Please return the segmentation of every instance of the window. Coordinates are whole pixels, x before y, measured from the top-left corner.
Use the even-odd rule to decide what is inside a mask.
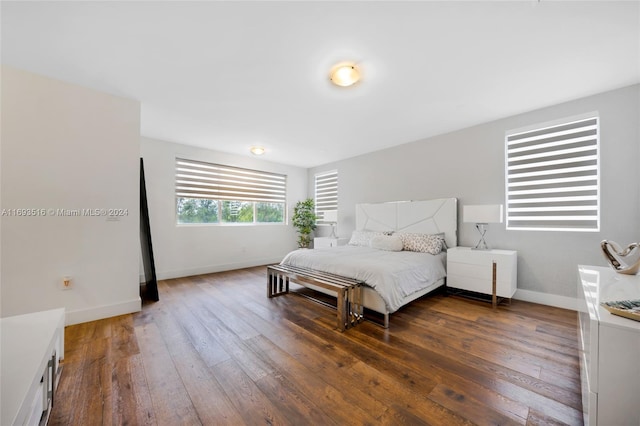
[[[507,206],[506,221],[507,229],[520,230],[595,231],[599,231],[599,118],[592,113],[588,118],[575,119],[533,130],[506,132],[506,192]]]
[[[286,188],[286,176],[278,174],[203,162],[176,158],[176,192],[177,222],[181,224],[192,223],[249,223],[285,223]]]
[[[325,212],[330,211],[337,211],[338,205],[338,173],[337,170],[315,175],[315,206],[316,214],[318,217],[318,223],[326,223],[323,221]]]

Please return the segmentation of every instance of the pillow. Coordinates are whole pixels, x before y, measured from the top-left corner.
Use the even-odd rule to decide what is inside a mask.
[[[438,237],[437,235],[422,234],[416,233],[401,233],[397,234],[402,240],[404,250],[409,251],[429,253],[433,255],[439,254],[442,250],[442,245],[443,239]]]
[[[441,239],[442,245],[441,251],[446,252],[448,248],[446,242],[445,237],[445,233],[443,232],[437,234],[433,234],[440,239]]]
[[[384,236],[386,233],[376,231],[358,230],[353,230],[351,238],[348,244],[350,245],[361,246],[369,247],[372,238],[376,236]]]
[[[376,249],[390,251],[403,251],[403,243],[401,238],[397,236],[383,235],[375,236],[371,239],[370,246]]]

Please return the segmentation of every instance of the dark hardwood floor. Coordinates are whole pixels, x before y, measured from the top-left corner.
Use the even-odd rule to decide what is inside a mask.
[[[335,328],[335,310],[293,294],[267,299],[265,266],[159,282],[160,302],[146,304],[140,313],[66,327],[64,368],[50,421],[50,425],[109,425],[113,424],[206,425],[234,424],[261,425],[281,424],[302,425],[426,424],[439,425],[582,424],[580,385],[575,312],[518,301],[492,310],[489,303],[438,294],[428,295],[392,315],[389,330],[367,321],[341,334]]]

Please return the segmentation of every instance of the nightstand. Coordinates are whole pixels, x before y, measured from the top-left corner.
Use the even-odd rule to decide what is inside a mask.
[[[314,240],[314,248],[328,248],[340,246],[347,244],[348,240],[347,238],[342,238],[320,237],[315,237]]]
[[[517,287],[517,252],[509,250],[476,250],[466,247],[455,247],[447,250],[447,287],[484,294],[491,295],[494,309],[496,307],[498,298],[512,299]],[[495,289],[493,283],[493,265],[495,261]]]

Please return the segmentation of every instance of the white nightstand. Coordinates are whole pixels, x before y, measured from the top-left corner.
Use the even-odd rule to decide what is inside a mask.
[[[320,237],[315,237],[314,240],[314,248],[328,248],[340,246],[347,244],[348,240],[347,238],[342,238]]]
[[[517,252],[509,250],[476,250],[466,247],[455,247],[447,250],[447,287],[491,295],[494,308],[497,304],[497,298],[512,298],[517,288]],[[496,285],[494,291],[493,284],[493,262],[496,262]]]

